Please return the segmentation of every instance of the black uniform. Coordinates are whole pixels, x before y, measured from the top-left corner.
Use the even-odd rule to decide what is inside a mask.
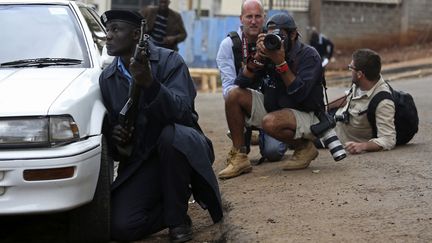
[[[211,142],[202,132],[197,123],[198,117],[194,107],[194,99],[196,95],[196,91],[187,67],[181,57],[176,52],[157,47],[150,42],[150,62],[154,83],[148,88],[142,88],[137,118],[133,138],[134,149],[131,156],[121,162],[122,166],[117,177],[112,186],[112,224],[111,232],[113,239],[130,240],[136,240],[167,227],[184,223],[188,205],[188,200],[192,191],[196,201],[204,208],[208,209],[214,222],[219,221],[222,217],[221,199],[217,181],[211,166],[214,160],[214,155]],[[109,128],[105,131],[111,131],[114,126],[118,124],[118,115],[127,100],[129,86],[128,81],[117,67],[118,56],[110,66],[105,69],[100,77],[100,86],[105,105],[109,114]],[[113,142],[109,140],[110,150],[113,156],[119,158]]]

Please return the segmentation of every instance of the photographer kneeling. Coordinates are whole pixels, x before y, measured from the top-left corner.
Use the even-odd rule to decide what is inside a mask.
[[[311,132],[310,126],[321,122],[316,116],[324,111],[323,92],[323,71],[320,57],[315,49],[301,42],[294,19],[288,14],[276,14],[267,21],[266,26],[268,30],[268,34],[260,34],[257,41],[257,53],[249,59],[246,66],[235,80],[239,87],[232,90],[226,101],[226,114],[229,128],[232,134],[233,147],[229,153],[227,161],[227,167],[219,173],[219,178],[225,179],[237,176],[252,170],[251,164],[247,156],[244,140],[243,129],[245,125],[263,128],[266,133],[275,138],[288,144],[294,148],[293,156],[283,164],[283,170],[290,170],[307,168],[312,160],[318,156],[318,152],[312,141],[317,138]],[[263,94],[246,88],[251,82],[262,82],[263,82]]]

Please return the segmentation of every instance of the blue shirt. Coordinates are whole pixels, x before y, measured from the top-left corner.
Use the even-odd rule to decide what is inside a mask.
[[[132,77],[131,75],[124,65],[121,59],[122,58],[118,58],[117,65],[118,69],[121,73],[121,74],[125,76],[129,83],[130,85],[132,82]]]

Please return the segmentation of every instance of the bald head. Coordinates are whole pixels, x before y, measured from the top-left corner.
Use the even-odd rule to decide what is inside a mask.
[[[258,34],[261,33],[265,18],[263,6],[259,0],[245,0],[242,5],[240,20],[242,26],[242,30],[245,35],[249,41],[256,41]]]
[[[260,0],[244,0],[241,9],[241,15],[243,15],[246,10],[246,9],[250,9],[252,8],[256,9],[257,8],[263,15],[264,13],[264,9],[262,4]]]

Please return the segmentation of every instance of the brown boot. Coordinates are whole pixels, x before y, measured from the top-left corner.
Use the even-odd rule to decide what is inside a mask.
[[[219,172],[218,177],[221,179],[227,179],[241,175],[243,173],[247,173],[251,171],[252,167],[246,153],[242,153],[237,149],[233,147],[229,153],[228,156],[226,163],[227,167],[221,171]]]
[[[318,152],[312,141],[308,140],[303,140],[299,145],[295,146],[294,152],[291,158],[283,164],[282,169],[285,170],[295,170],[307,168],[312,160],[313,160],[318,156]]]

